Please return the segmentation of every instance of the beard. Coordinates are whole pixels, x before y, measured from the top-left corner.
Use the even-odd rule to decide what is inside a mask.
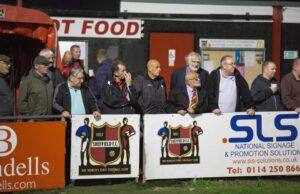
[[[197,83],[196,84],[195,82],[194,87],[200,87],[201,85],[201,83],[199,82]]]
[[[189,67],[190,70],[195,72],[198,71],[199,67],[192,67],[190,64]]]

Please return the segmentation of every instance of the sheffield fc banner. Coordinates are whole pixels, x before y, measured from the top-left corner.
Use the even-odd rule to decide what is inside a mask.
[[[72,117],[72,132],[71,136],[72,140],[71,153],[71,179],[114,178],[124,178],[128,177],[135,178],[139,176],[139,141],[140,137],[139,132],[140,115],[102,115],[100,120],[95,120],[94,116],[81,115]]]
[[[295,112],[258,112],[253,116],[249,116],[244,113],[225,113],[221,115],[215,115],[211,113],[199,115],[188,115],[182,116],[178,114],[154,115],[145,115],[144,118],[144,180],[159,179],[211,177],[261,176],[276,175],[300,175],[300,139],[299,135],[300,125],[300,120],[299,115]]]

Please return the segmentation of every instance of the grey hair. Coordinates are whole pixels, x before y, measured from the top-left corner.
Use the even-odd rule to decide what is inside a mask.
[[[193,51],[189,53],[185,58],[187,64],[189,64],[189,63],[191,60],[192,56],[195,56],[199,58],[200,61],[201,59],[201,57],[199,53],[195,52],[194,53]]]
[[[49,57],[54,55],[53,51],[51,49],[45,48],[46,49],[42,49],[39,53],[40,56],[44,56],[45,58],[49,58]]]
[[[199,79],[199,74],[196,72],[191,71],[187,73],[186,73],[185,77],[185,81],[188,81],[189,79],[190,74],[196,74],[198,77]]]
[[[70,80],[71,77],[76,77],[78,73],[83,73],[83,69],[81,68],[72,68],[68,78]]]

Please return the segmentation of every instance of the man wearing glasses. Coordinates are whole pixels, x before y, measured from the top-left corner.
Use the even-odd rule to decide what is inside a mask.
[[[41,115],[52,115],[52,103],[53,89],[54,91],[52,80],[47,76],[50,62],[44,56],[38,56],[34,59],[33,66],[28,75],[22,79],[20,86],[19,110],[20,115],[34,116]]]
[[[198,73],[191,71],[186,74],[185,79],[186,86],[173,89],[170,92],[169,99],[169,103],[172,103],[168,106],[170,107],[171,105],[172,110],[167,112],[169,112],[178,113],[183,115],[187,113],[192,114],[197,114],[204,113],[208,111],[208,102],[207,93],[204,88],[201,87],[200,80],[198,74]]]
[[[248,85],[246,81],[235,67],[234,59],[231,55],[226,55],[221,58],[220,64],[221,63],[220,67],[213,71],[211,73],[208,80],[209,107],[212,112],[216,114],[220,114],[223,112],[236,112],[243,111],[243,108],[245,108],[248,115],[255,115],[254,105]]]
[[[6,78],[9,73],[9,72],[11,65],[11,58],[5,55],[1,54],[0,57],[0,108],[0,116],[12,116],[13,114],[13,99],[14,99],[10,88],[7,82]]]
[[[78,115],[93,114],[95,118],[100,117],[100,113],[97,106],[95,98],[88,87],[84,82],[84,74],[83,69],[79,68],[73,68],[71,71],[67,82],[59,84],[56,88],[54,93],[53,106],[54,110],[61,114],[65,117],[70,117],[71,113],[72,114]]]

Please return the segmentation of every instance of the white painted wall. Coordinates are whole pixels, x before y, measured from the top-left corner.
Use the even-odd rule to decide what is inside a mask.
[[[120,6],[120,12],[139,13],[146,13],[169,14],[227,14],[240,15],[244,15],[248,12],[251,15],[267,15],[271,16],[273,14],[273,10],[272,6],[250,6],[218,5],[214,5],[192,4],[181,4],[159,3],[135,2],[131,2],[121,1]],[[300,23],[300,7],[284,7],[283,18],[283,23]],[[237,19],[232,21],[238,21]],[[261,20],[257,22],[263,22]]]

